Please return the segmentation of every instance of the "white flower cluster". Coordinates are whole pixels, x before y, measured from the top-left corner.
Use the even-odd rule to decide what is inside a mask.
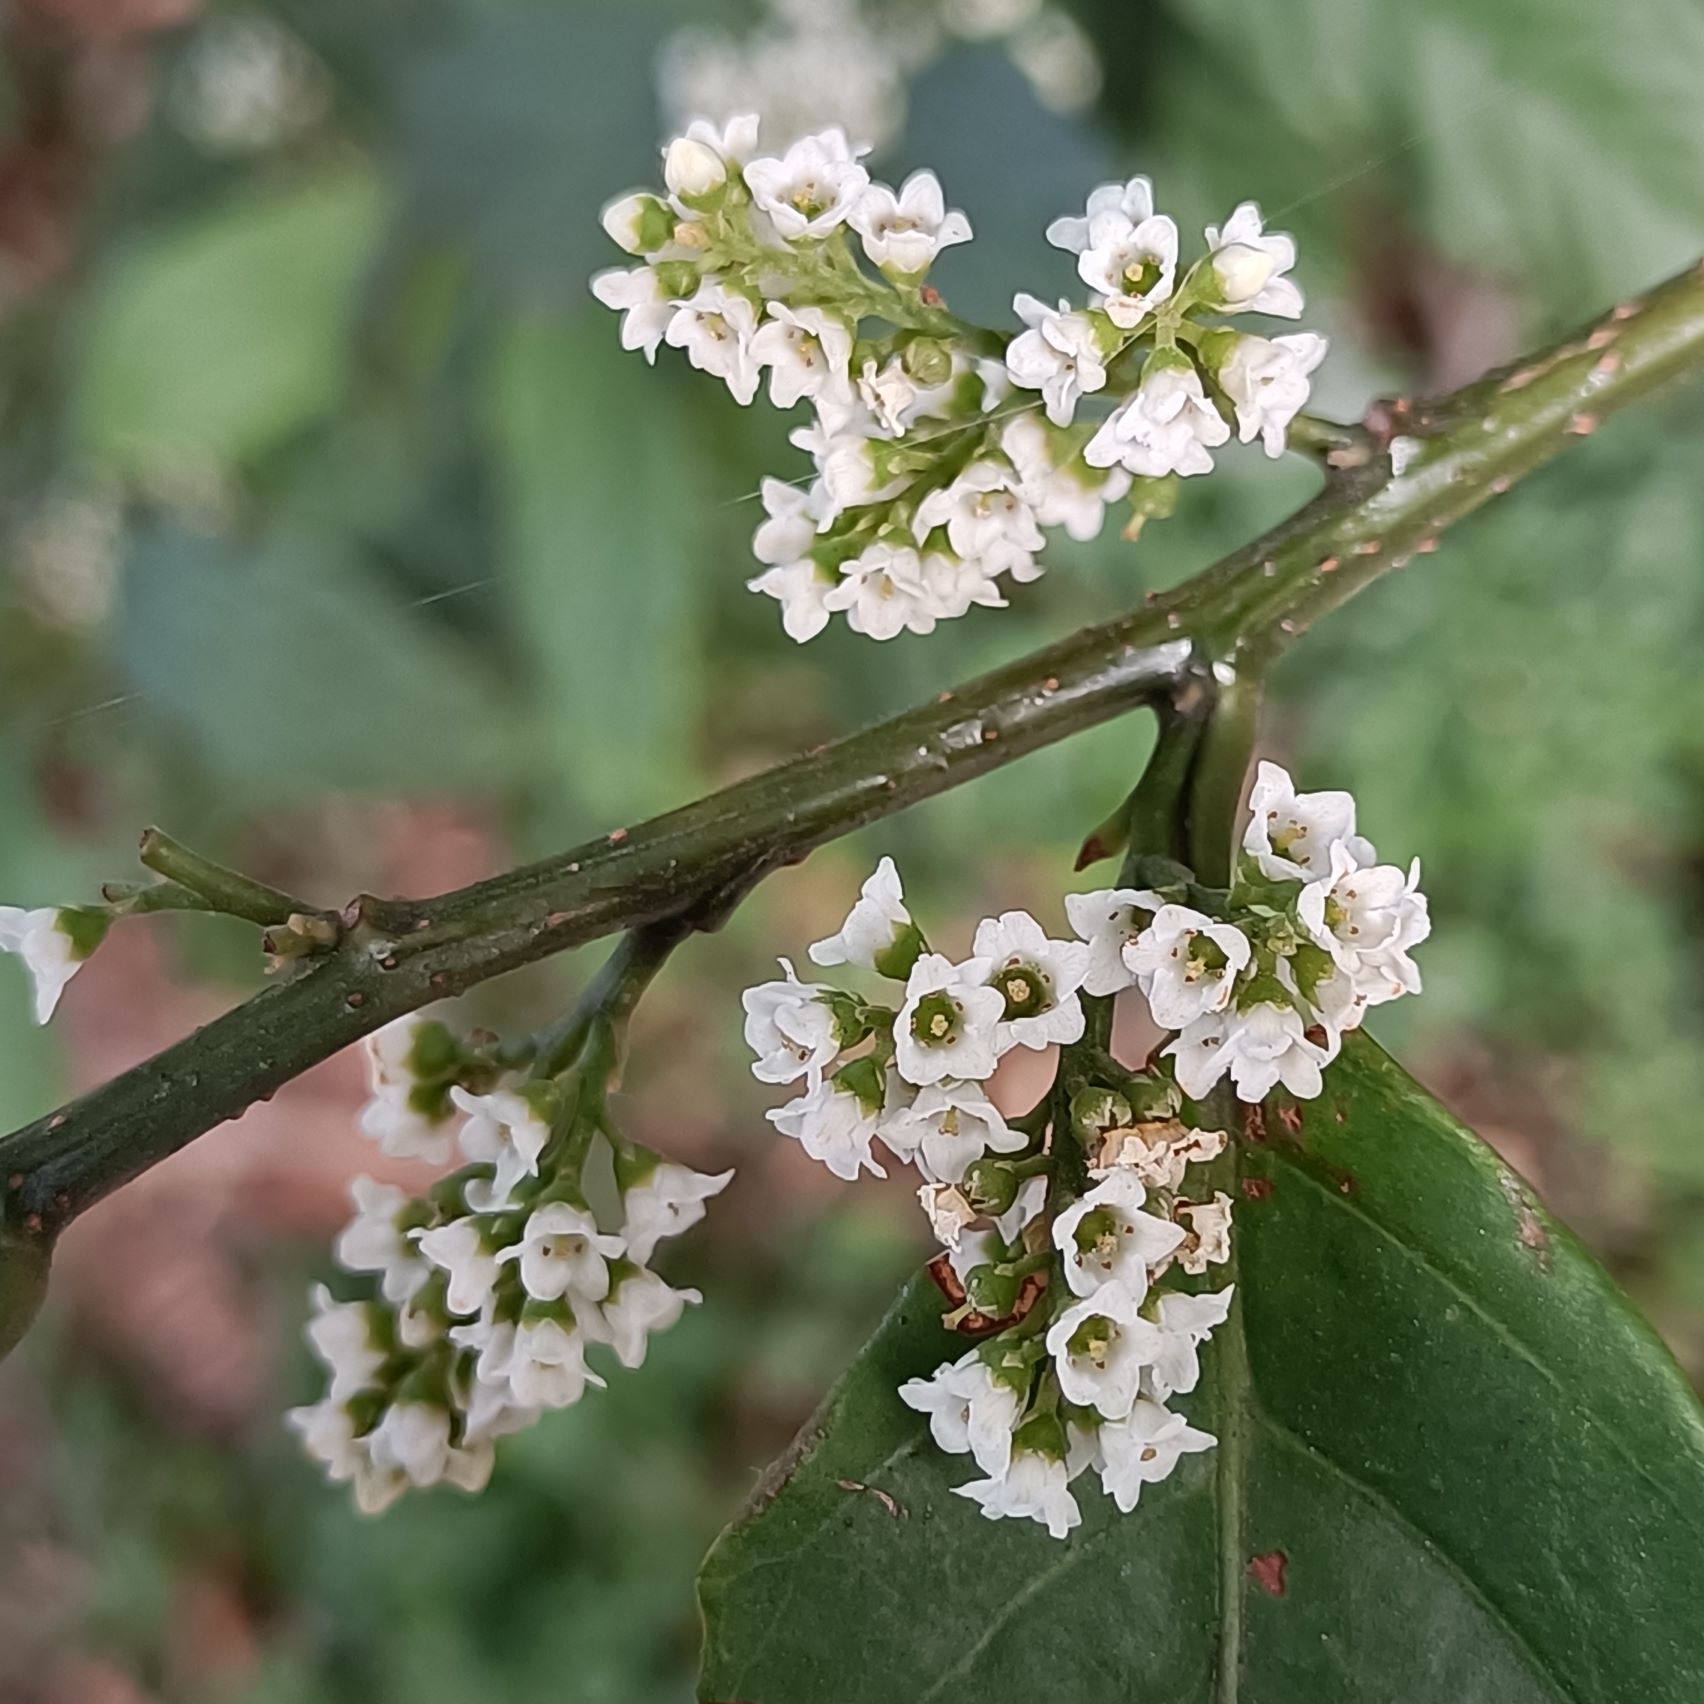
[[[67,984],[103,941],[111,920],[109,912],[92,908],[45,908],[30,910],[0,905],[0,953],[18,955],[28,972],[33,986],[35,1018],[42,1026],[49,1022]]]
[[[1291,238],[1266,231],[1253,203],[1241,204],[1223,229],[1207,228],[1208,253],[1180,275],[1177,225],[1155,211],[1147,178],[1097,188],[1083,217],[1055,221],[1049,239],[1074,254],[1094,297],[1084,310],[1019,294],[1014,305],[1026,329],[1010,340],[957,319],[925,281],[939,252],[972,236],[931,171],[917,171],[897,190],[875,181],[840,128],[806,136],[778,155],[758,155],[757,120],[747,115],[718,128],[698,121],[664,150],[666,196],[630,193],[604,210],[605,231],[644,265],[599,273],[591,285],[599,300],[624,312],[622,342],[652,358],[666,341],[749,405],[766,377],[776,407],[810,403],[815,418],[791,436],[816,464],[808,484],[765,479],[753,551],[765,568],[749,585],[780,602],[785,632],[802,643],[842,613],[853,630],[877,639],[924,632],[977,606],[1004,607],[1003,583],[1035,580],[1048,527],[1085,541],[1101,531],[1107,506],[1131,494],[1136,517],[1167,511],[1175,476],[1205,473],[1233,428],[1279,455],[1326,343],[1309,332],[1272,340],[1208,325],[1204,315],[1301,313]],[[1105,392],[1116,405],[1100,419],[1077,420],[1082,399]]]
[[[1122,1510],[1211,1439],[1164,1405],[1197,1386],[1199,1346],[1228,1313],[1231,1289],[1197,1295],[1155,1286],[1171,1270],[1198,1276],[1229,1258],[1230,1201],[1222,1192],[1200,1201],[1179,1194],[1188,1167],[1222,1153],[1224,1134],[1184,1127],[1176,1085],[1158,1078],[1134,1079],[1101,1054],[1083,1068],[1118,1074],[1119,1092],[1085,1078],[1066,1102],[1057,1088],[1030,1116],[1008,1123],[985,1088],[1001,1056],[1015,1047],[1062,1047],[1061,1083],[1073,1083],[1100,942],[1050,940],[1038,922],[1021,911],[982,921],[965,961],[932,953],[905,906],[895,866],[884,858],[839,932],[809,949],[817,965],[860,967],[904,984],[903,998],[884,1006],[839,987],[801,983],[783,960],[784,978],[745,992],[746,1034],[761,1081],[804,1084],[804,1094],[768,1117],[841,1178],[884,1173],[873,1144],[918,1169],[921,1201],[945,1250],[932,1269],[956,1306],[947,1323],[988,1340],[899,1394],[923,1413],[943,1450],[972,1455],[985,1477],[958,1488],[990,1517],[1029,1516],[1062,1538],[1080,1519],[1069,1481],[1092,1464]],[[1070,1177],[1098,1180],[1071,1194]]]
[[[330,1376],[326,1397],[288,1417],[333,1481],[351,1483],[360,1510],[377,1514],[408,1489],[444,1482],[475,1492],[489,1479],[496,1439],[533,1424],[545,1410],[569,1406],[604,1380],[587,1364],[587,1350],[602,1345],[627,1369],[644,1363],[648,1334],[673,1325],[698,1292],[673,1288],[647,1266],[659,1242],[696,1224],[732,1175],[706,1176],[612,1138],[620,1211],[606,1230],[581,1192],[580,1179],[593,1129],[579,1122],[573,1091],[552,1081],[513,1082],[439,1023],[415,1016],[370,1037],[367,1053],[373,1092],[361,1125],[389,1153],[445,1161],[457,1150],[465,1163],[422,1199],[365,1177],[353,1185],[354,1217],[336,1241],[336,1258],[345,1271],[366,1276],[371,1293],[364,1300],[337,1302],[320,1289],[307,1336]]]
[[[1084,986],[1093,994],[1140,986],[1160,1027],[1179,1032],[1166,1050],[1183,1093],[1199,1101],[1227,1074],[1241,1100],[1257,1103],[1281,1084],[1299,1099],[1319,1096],[1322,1068],[1338,1055],[1344,1035],[1360,1025],[1368,1008],[1420,991],[1421,978],[1410,952],[1431,933],[1427,900],[1418,888],[1418,859],[1407,869],[1379,864],[1372,844],[1357,833],[1354,799],[1343,791],[1299,793],[1283,768],[1263,761],[1258,770],[1236,880],[1214,915],[1179,901],[1185,894],[1112,888],[1067,899],[1073,926],[1092,945],[1093,965]]]

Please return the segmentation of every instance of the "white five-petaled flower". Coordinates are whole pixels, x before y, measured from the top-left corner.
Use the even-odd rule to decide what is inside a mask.
[[[852,332],[843,318],[823,308],[808,305],[793,307],[782,301],[768,303],[768,317],[752,336],[750,352],[757,365],[770,368],[770,400],[778,408],[789,408],[802,399],[816,400],[827,394],[849,396]]]
[[[784,978],[747,989],[741,997],[746,1015],[744,1035],[747,1044],[757,1056],[751,1072],[761,1082],[783,1084],[818,1075],[841,1051],[840,1029],[826,996],[833,991],[823,986],[800,983],[789,960],[781,959]]]
[[[780,236],[789,241],[825,238],[848,219],[869,185],[869,174],[857,157],[868,150],[851,148],[842,129],[834,127],[796,141],[782,156],[752,159],[743,172],[757,206],[768,214]]]
[[[305,1330],[312,1348],[331,1376],[326,1399],[339,1404],[373,1384],[385,1358],[384,1349],[375,1339],[372,1327],[372,1313],[367,1303],[338,1303],[324,1285],[315,1285],[312,1294],[314,1313]]]
[[[1064,1310],[1047,1330],[1046,1342],[1065,1399],[1082,1407],[1092,1407],[1106,1419],[1119,1419],[1129,1414],[1140,1391],[1144,1371],[1153,1365],[1165,1342],[1160,1328],[1140,1315],[1138,1298],[1120,1284],[1105,1284]]]
[[[1229,1260],[1232,1213],[1232,1199],[1222,1191],[1217,1191],[1210,1203],[1178,1203],[1176,1210],[1179,1217],[1188,1221],[1190,1235],[1177,1249],[1176,1262],[1186,1274],[1203,1275],[1210,1265],[1223,1263]]]
[[[1124,1420],[1105,1422],[1096,1433],[1102,1486],[1124,1514],[1136,1508],[1143,1485],[1166,1479],[1176,1468],[1182,1455],[1212,1449],[1217,1441],[1213,1435],[1189,1426],[1184,1418],[1147,1397],[1141,1397]]]
[[[383,1297],[394,1305],[401,1305],[414,1295],[427,1276],[427,1268],[408,1241],[400,1220],[412,1201],[404,1190],[362,1175],[351,1182],[349,1195],[357,1213],[343,1229],[334,1243],[334,1258],[346,1271],[378,1274]]]
[[[1099,306],[1120,329],[1134,330],[1153,309],[1173,295],[1180,237],[1173,219],[1151,213],[1135,215],[1120,208],[1096,212],[1089,220],[1086,245],[1079,257],[1078,268],[1081,279],[1104,297]]]
[[[619,1267],[612,1278],[612,1289],[599,1308],[595,1329],[588,1321],[588,1330],[609,1343],[623,1367],[636,1370],[645,1360],[648,1338],[653,1333],[669,1329],[678,1322],[687,1305],[702,1302],[702,1295],[695,1289],[670,1287],[657,1273],[642,1267]]]
[[[1309,376],[1326,356],[1328,341],[1318,334],[1302,332],[1269,340],[1251,335],[1238,335],[1216,367],[1217,379],[1236,410],[1239,440],[1246,443],[1260,435],[1267,457],[1276,458],[1284,453],[1287,429],[1310,395]]]
[[[1340,844],[1358,865],[1371,865],[1377,860],[1371,843],[1356,833],[1356,808],[1352,796],[1344,791],[1297,792],[1289,774],[1277,764],[1261,761],[1249,802],[1250,820],[1243,838],[1243,850],[1252,857],[1263,874],[1272,880],[1313,882],[1332,873],[1332,848]]]
[[[1064,460],[1055,462],[1048,427],[1031,414],[1020,414],[1009,420],[1002,431],[1001,445],[1017,471],[1018,492],[1042,528],[1061,526],[1072,539],[1085,543],[1097,537],[1103,527],[1107,506],[1121,499],[1130,489],[1132,476],[1121,467],[1107,470],[1090,469],[1075,447],[1070,448]]]
[[[677,1236],[703,1220],[707,1210],[705,1203],[725,1189],[735,1174],[730,1169],[719,1174],[702,1174],[676,1162],[660,1161],[640,1178],[624,1186],[622,1235],[626,1258],[641,1266],[647,1265],[659,1241]]]
[[[1338,967],[1348,975],[1355,996],[1362,1005],[1376,1005],[1421,990],[1421,978],[1409,950],[1427,938],[1431,929],[1427,899],[1418,889],[1419,865],[1417,858],[1406,874],[1397,866],[1361,865],[1344,841],[1331,846],[1329,870],[1303,888],[1297,903],[1297,915],[1314,942],[1331,954]],[[1329,1014],[1329,1001],[1318,1000],[1323,1015]]]
[[[1336,1057],[1341,1038],[1327,1029],[1314,1032],[1323,1039],[1316,1040],[1299,1010],[1271,999],[1257,999],[1242,1007],[1204,1014],[1185,1028],[1164,1051],[1175,1060],[1177,1082],[1189,1099],[1200,1101],[1227,1072],[1240,1099],[1251,1104],[1264,1099],[1280,1082],[1297,1098],[1312,1099],[1321,1093],[1323,1067]]]
[[[750,299],[718,282],[706,279],[690,299],[675,309],[664,335],[670,347],[684,348],[693,367],[723,380],[736,400],[744,406],[753,400],[762,376],[753,348],[758,312]]]
[[[911,917],[904,904],[902,884],[892,857],[884,856],[861,888],[860,894],[838,932],[809,946],[808,953],[813,963],[825,967],[847,964],[879,971],[882,960],[901,940],[915,931]]]
[[[978,1504],[985,1518],[1028,1518],[1045,1526],[1052,1537],[1063,1540],[1081,1521],[1081,1513],[1069,1487],[1071,1480],[1090,1464],[1094,1454],[1088,1436],[1074,1428],[1070,1454],[1064,1458],[1018,1445],[1004,1474],[954,1487],[954,1492]]]
[[[1146,1189],[1133,1171],[1120,1167],[1054,1219],[1053,1242],[1062,1255],[1067,1284],[1075,1295],[1086,1297],[1109,1285],[1117,1285],[1138,1304],[1147,1296],[1150,1268],[1164,1263],[1186,1238],[1184,1230],[1169,1220],[1144,1212]]]
[[[1005,1475],[1012,1461],[1012,1434],[1022,1413],[1022,1398],[1012,1385],[996,1377],[987,1363],[974,1349],[955,1363],[944,1363],[927,1379],[911,1379],[899,1387],[898,1395],[909,1407],[928,1416],[931,1434],[938,1448],[949,1454],[971,1454],[984,1473],[998,1477]]]
[[[1245,201],[1238,205],[1222,229],[1208,225],[1205,234],[1210,253],[1210,264],[1220,289],[1222,310],[1229,312],[1254,312],[1293,319],[1301,315],[1304,304],[1300,288],[1286,275],[1295,263],[1295,243],[1287,233],[1265,233],[1258,204]]]
[[[0,953],[12,953],[20,956],[34,983],[34,1009],[37,1022],[44,1025],[50,1021],[64,988],[90,954],[81,949],[64,922],[66,914],[56,907],[27,910],[3,905],[0,909]],[[99,914],[86,913],[92,919]]]
[[[881,1178],[887,1174],[871,1152],[871,1143],[878,1133],[881,1108],[868,1105],[857,1091],[836,1079],[818,1080],[804,1096],[766,1113],[766,1118],[783,1134],[798,1141],[807,1155],[825,1165],[837,1177],[853,1182],[864,1169]]]
[[[1100,391],[1106,384],[1106,370],[1097,327],[1087,315],[1072,310],[1068,301],[1062,300],[1056,310],[1031,295],[1020,293],[1014,299],[1014,308],[1028,329],[1014,337],[1006,351],[1006,369],[1014,386],[1041,392],[1048,417],[1057,427],[1070,424],[1081,396]]]
[[[1034,1049],[1081,1040],[1085,1021],[1079,993],[1089,960],[1089,948],[1083,943],[1049,939],[1038,922],[1024,911],[1011,911],[979,923],[973,942],[973,955],[990,963],[990,980],[1005,1002],[995,1044],[1002,1053],[1018,1045]]]
[[[458,1139],[466,1160],[495,1168],[491,1179],[470,1184],[465,1193],[468,1204],[477,1211],[495,1211],[507,1206],[513,1190],[524,1177],[537,1175],[540,1157],[551,1136],[550,1124],[531,1100],[521,1093],[501,1089],[478,1096],[458,1086],[451,1088],[450,1098],[467,1117]]]
[[[448,1096],[440,1093],[428,1107],[421,1104],[417,1051],[424,1035],[429,1035],[437,1021],[415,1012],[384,1026],[363,1041],[370,1097],[359,1116],[359,1128],[390,1157],[415,1158],[438,1167],[447,1163],[455,1151],[455,1134]]]
[[[892,638],[904,630],[923,635],[933,631],[941,615],[938,600],[926,578],[922,554],[908,545],[878,540],[841,565],[841,579],[824,594],[823,606],[830,611],[844,611],[851,630],[881,642]]]
[[[1156,365],[1151,359],[1137,391],[1104,421],[1084,449],[1084,459],[1092,467],[1120,466],[1143,478],[1158,478],[1174,473],[1185,477],[1210,472],[1214,464],[1208,450],[1229,440],[1229,426],[1205,395],[1198,372],[1185,358]]]
[[[919,956],[907,981],[905,1002],[894,1024],[895,1060],[901,1078],[921,1088],[950,1077],[962,1080],[983,1080],[992,1075],[998,1058],[998,1033],[1006,1007],[1006,995],[988,984],[995,965],[987,958],[973,957],[958,965],[940,954],[925,953]]]
[[[636,268],[616,268],[600,271],[591,280],[591,290],[601,304],[623,314],[620,338],[623,349],[641,351],[652,364],[680,305],[667,294],[657,273],[644,266]]]
[[[989,575],[1011,572],[1020,581],[1034,577],[1033,555],[1045,544],[1036,516],[1020,492],[1018,471],[1009,464],[984,456],[963,469],[950,484],[928,492],[918,505],[912,527],[920,543],[936,528],[945,527],[951,548],[962,559],[979,562]]]
[[[1156,1323],[1161,1340],[1156,1354],[1144,1377],[1145,1393],[1162,1402],[1172,1394],[1189,1394],[1199,1382],[1199,1347],[1228,1317],[1235,1286],[1227,1286],[1219,1290],[1196,1295],[1168,1291],[1158,1299]]]
[[[973,230],[962,211],[946,209],[942,187],[933,171],[920,170],[907,177],[897,194],[885,184],[869,183],[852,209],[847,220],[861,238],[866,255],[877,266],[896,277],[913,278],[927,271],[942,248],[971,240]]]
[[[1137,978],[1128,958],[1151,918],[1166,903],[1150,890],[1104,889],[1065,896],[1065,910],[1072,927],[1090,948],[1083,980],[1084,992],[1097,996],[1113,994],[1136,984]]]
[[[1236,925],[1216,921],[1189,907],[1169,903],[1156,910],[1152,922],[1124,956],[1146,995],[1155,1021],[1162,1029],[1180,1030],[1205,1014],[1223,1011],[1230,1003],[1237,978],[1247,966],[1253,953],[1249,940]]]
[[[450,1312],[459,1315],[478,1314],[491,1294],[499,1273],[499,1252],[490,1242],[487,1224],[477,1216],[468,1216],[420,1233],[417,1244],[425,1259],[448,1274],[446,1302]]]
[[[922,1089],[910,1105],[883,1119],[879,1132],[881,1140],[897,1158],[913,1164],[932,1183],[958,1184],[969,1167],[989,1152],[1008,1153],[1024,1148],[1027,1139],[1022,1133],[1011,1129],[979,1084],[946,1079]]]
[[[527,1218],[520,1241],[502,1249],[495,1258],[499,1264],[518,1260],[521,1282],[528,1295],[539,1301],[555,1301],[565,1296],[596,1302],[607,1296],[610,1283],[608,1262],[624,1254],[623,1237],[600,1233],[591,1213],[562,1200],[542,1205]]]

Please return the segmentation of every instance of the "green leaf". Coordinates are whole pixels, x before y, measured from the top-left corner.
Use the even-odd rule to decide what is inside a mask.
[[[1088,1704],[1359,1704],[1400,1697],[1404,1704],[1683,1704],[1704,1689],[1704,1626],[1695,1598],[1704,1563],[1704,1416],[1666,1351],[1569,1233],[1548,1219],[1516,1177],[1369,1041],[1357,1036],[1299,1120],[1270,1108],[1236,1149],[1240,1312],[1204,1352],[1203,1390],[1177,1405],[1221,1438],[1122,1517],[1087,1475],[1076,1484],[1084,1524],[1062,1544],[1029,1523],[987,1523],[950,1488],[974,1476],[963,1458],[943,1457],[893,1388],[960,1350],[938,1325],[939,1297],[916,1281],[744,1517],[713,1548],[700,1577],[708,1630],[701,1698],[724,1704],[951,1704],[1038,1697]]]
[[[375,180],[365,173],[346,173],[299,188],[248,198],[151,237],[118,261],[96,299],[82,366],[78,411],[81,436],[91,454],[123,472],[145,472],[206,458],[226,466],[265,451],[334,405],[343,385],[345,337],[361,273],[376,246],[384,200]]]

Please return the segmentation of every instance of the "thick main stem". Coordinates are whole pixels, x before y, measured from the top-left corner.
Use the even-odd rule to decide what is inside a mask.
[[[648,823],[416,907],[364,899],[348,908],[342,943],[179,1044],[53,1114],[0,1139],[0,1232],[44,1238],[102,1196],[383,1023],[476,983],[614,931],[670,921],[703,927],[758,878],[833,839],[1143,704],[1163,702],[1226,673],[1256,675],[1298,632],[1376,577],[1430,548],[1442,530],[1666,378],[1704,365],[1704,268],[1694,268],[1554,349],[1429,406],[1378,405],[1367,420],[1368,459],[1333,472],[1320,496],[1272,532],[1139,610],[1061,641],[903,715]]]

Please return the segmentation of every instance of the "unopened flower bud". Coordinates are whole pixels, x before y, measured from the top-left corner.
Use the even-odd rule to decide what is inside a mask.
[[[708,199],[727,183],[727,166],[720,154],[705,143],[682,136],[671,142],[665,152],[664,179],[669,190],[689,203]]]
[[[1000,1271],[990,1263],[972,1268],[964,1279],[966,1297],[977,1312],[994,1319],[1007,1319],[1016,1309],[1021,1283],[1018,1277]]]
[[[1098,1146],[1100,1140],[1108,1130],[1125,1127],[1133,1122],[1132,1108],[1122,1095],[1105,1087],[1091,1086],[1077,1091],[1070,1103],[1071,1122],[1078,1139],[1091,1148]]]
[[[1235,307],[1251,302],[1273,277],[1275,261],[1265,250],[1247,244],[1231,243],[1215,251],[1210,261],[1222,306]]]
[[[652,253],[666,246],[672,239],[676,222],[675,214],[657,197],[643,193],[634,193],[617,199],[604,208],[601,219],[604,230],[626,252],[637,255]]]
[[[930,338],[917,338],[907,344],[901,355],[901,363],[906,373],[920,386],[931,388],[945,383],[952,377],[953,363],[950,351],[941,341]]]
[[[1020,1180],[1012,1168],[996,1161],[984,1159],[974,1163],[967,1170],[963,1187],[971,1207],[979,1216],[997,1217],[1010,1209],[1016,1199]]]

